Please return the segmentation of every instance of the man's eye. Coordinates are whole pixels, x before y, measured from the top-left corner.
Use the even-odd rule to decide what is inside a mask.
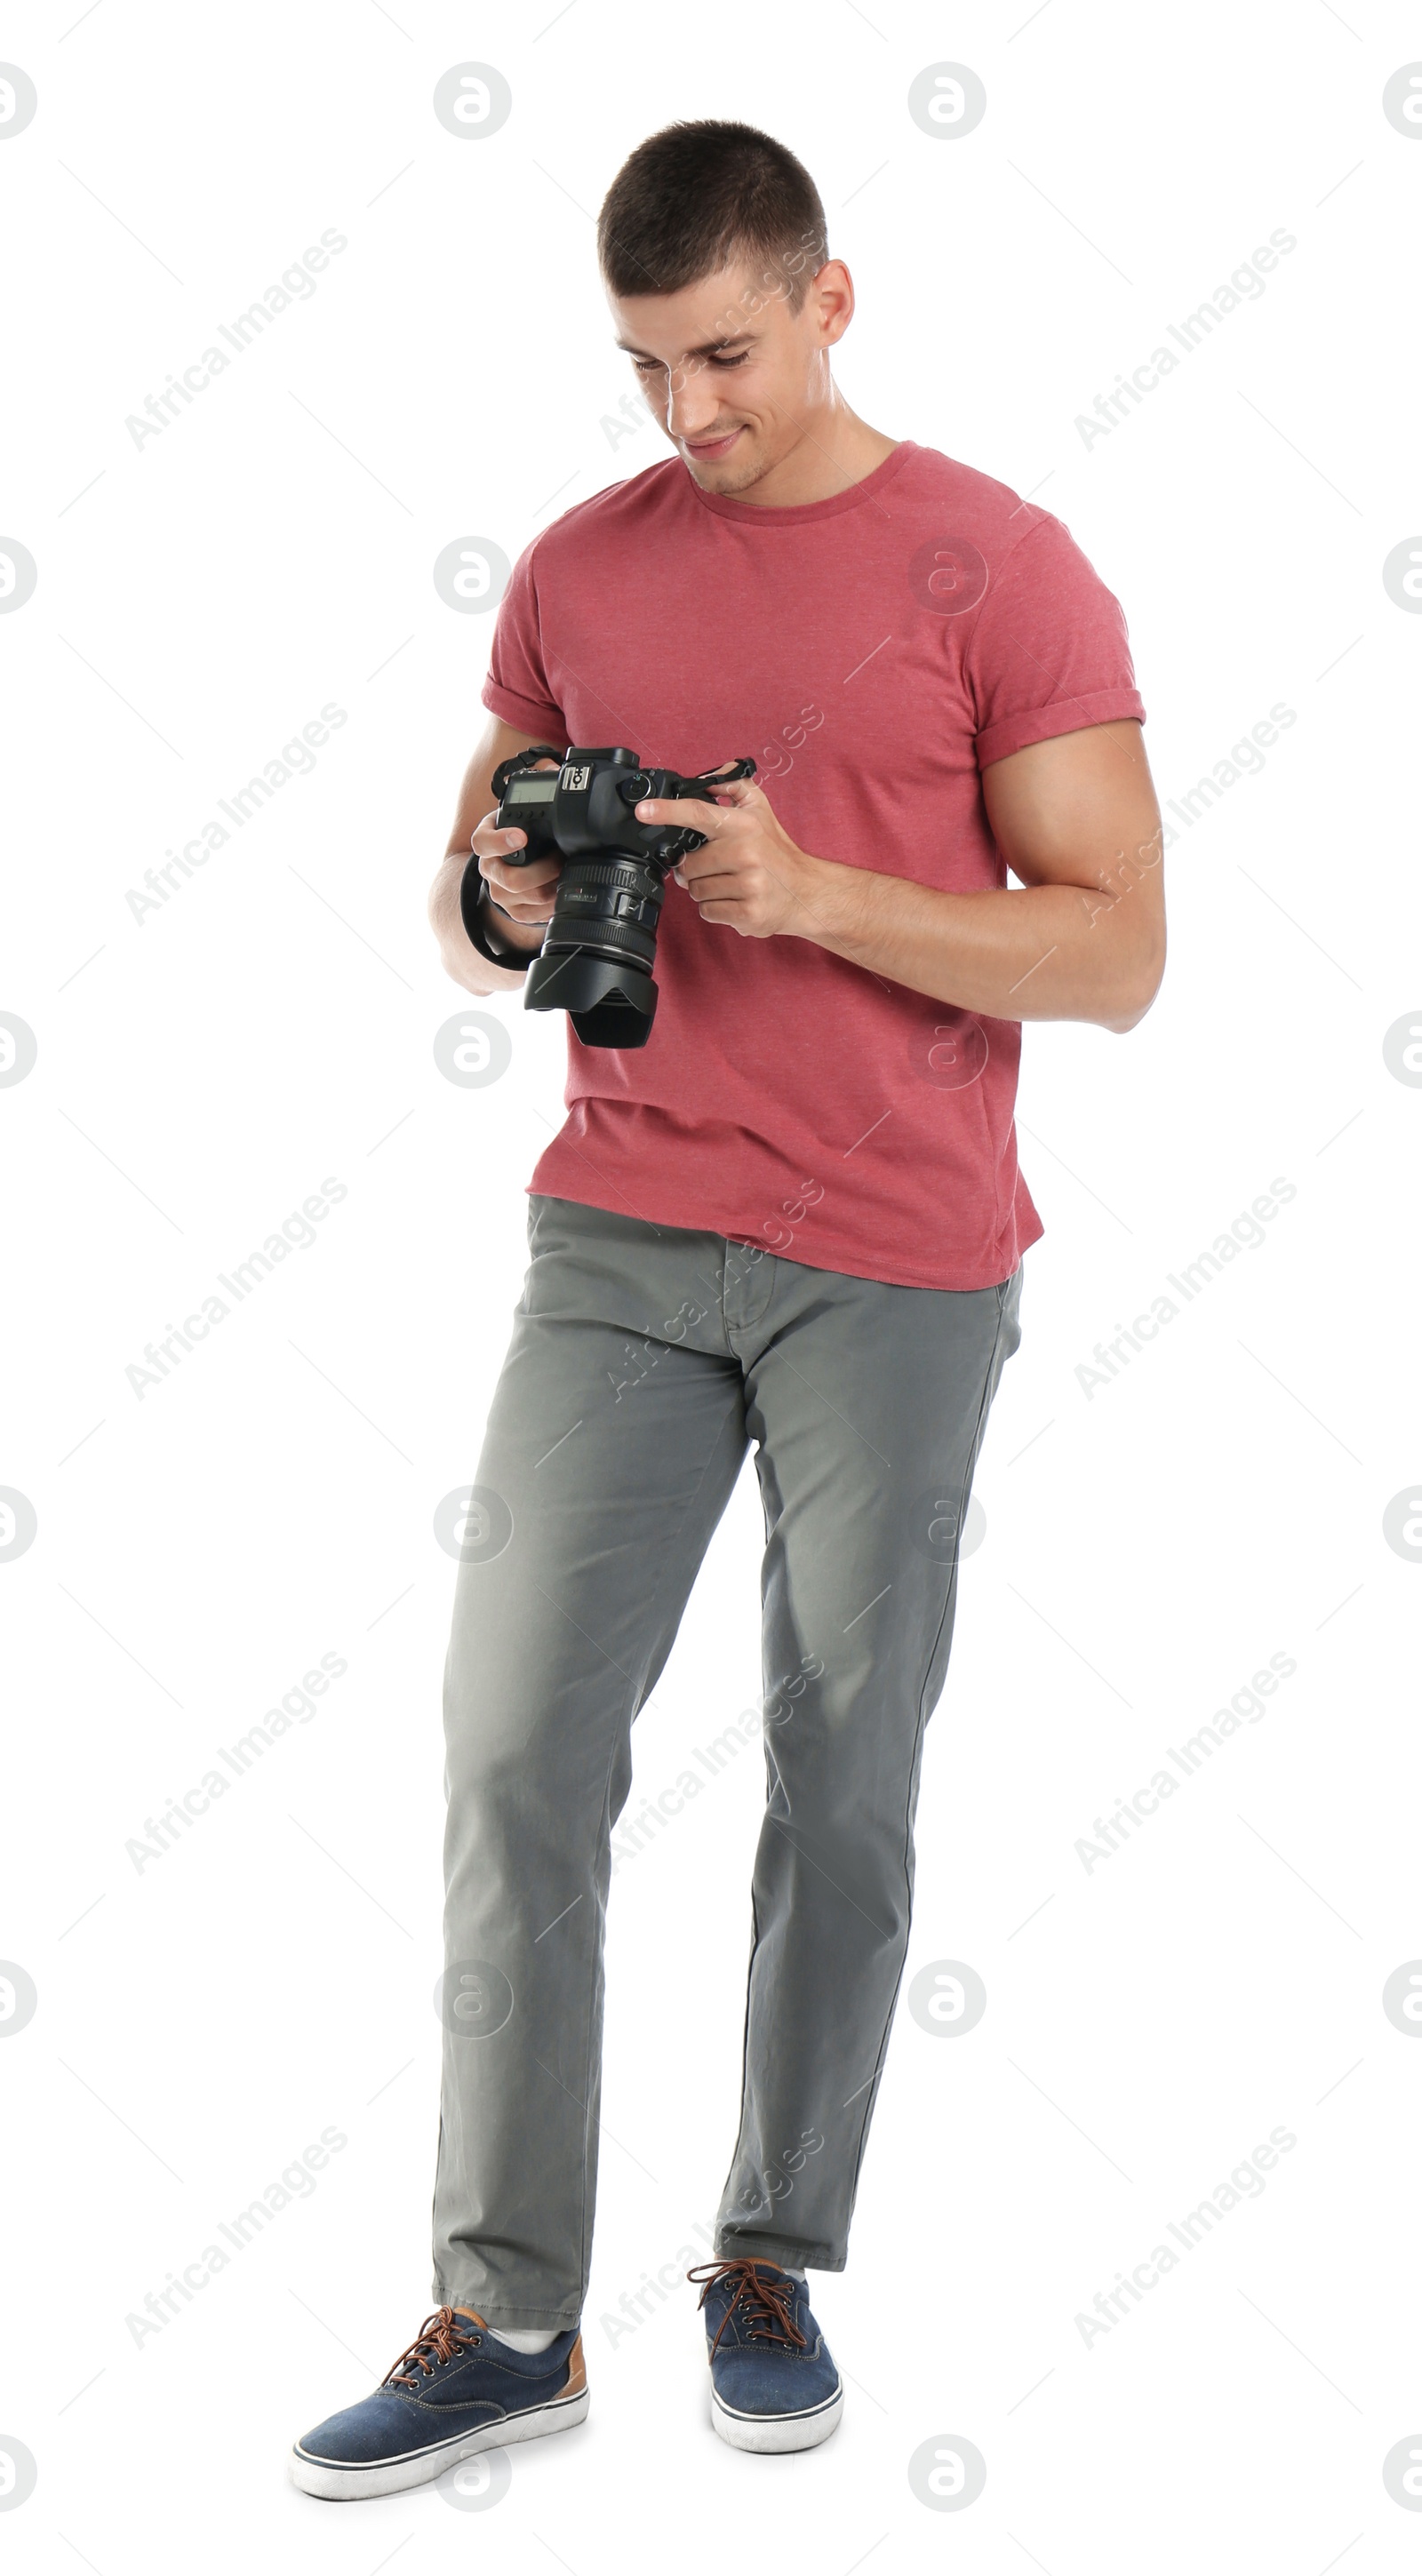
[[[733,356],[711,356],[704,363],[719,368],[732,368],[744,364],[750,353],[743,351]],[[668,372],[661,362],[649,360],[634,360],[634,371],[645,377]]]

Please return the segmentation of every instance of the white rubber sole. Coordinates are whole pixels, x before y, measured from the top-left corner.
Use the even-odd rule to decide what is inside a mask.
[[[723,2405],[712,2388],[711,2417],[713,2428],[722,2439],[740,2450],[764,2454],[793,2452],[818,2445],[828,2439],[838,2427],[843,2411],[843,2387],[819,2407],[797,2414],[768,2418],[738,2412]]]
[[[590,2394],[585,2386],[578,2394],[531,2411],[495,2421],[431,2449],[357,2467],[323,2460],[294,2445],[289,2466],[294,2483],[305,2493],[326,2500],[347,2500],[392,2494],[432,2482],[464,2460],[486,2450],[502,2448],[570,2427],[586,2419]]]

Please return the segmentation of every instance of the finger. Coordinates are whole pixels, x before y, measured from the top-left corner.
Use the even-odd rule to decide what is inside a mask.
[[[480,870],[491,895],[505,904],[541,899],[553,890],[541,876],[529,882],[533,874],[507,870],[494,862],[480,862]]]
[[[485,873],[490,893],[500,901],[507,904],[552,901],[556,893],[556,880],[550,881],[543,871],[516,872],[510,873],[496,869]]]
[[[660,800],[648,799],[635,806],[636,820],[647,823],[683,826],[710,835],[723,828],[729,817],[730,809],[696,800]]]
[[[706,813],[724,816],[730,810],[765,802],[762,792],[752,779],[706,780],[707,795],[705,800],[679,799],[648,799],[635,808],[639,819],[670,821],[701,816]],[[698,819],[696,828],[703,828]]]
[[[718,863],[710,848],[703,854],[714,863],[698,871],[693,861],[683,863],[687,872],[679,879],[695,901],[751,899],[759,889],[760,881],[752,868],[727,867],[723,857]]]
[[[490,902],[493,909],[523,927],[545,926],[552,917],[554,908],[551,903],[540,906],[507,902],[491,895]]]
[[[763,852],[742,835],[708,835],[698,849],[683,854],[674,864],[674,872],[687,881],[709,874],[742,874],[764,865]]]
[[[500,899],[532,900],[550,893],[561,871],[559,863],[543,861],[532,863],[528,868],[516,869],[503,864],[496,858],[480,859],[480,872]]]
[[[700,902],[709,896],[722,901],[734,895],[743,896],[751,890],[744,872],[728,870],[722,862],[697,870],[693,858],[674,871],[682,885]]]

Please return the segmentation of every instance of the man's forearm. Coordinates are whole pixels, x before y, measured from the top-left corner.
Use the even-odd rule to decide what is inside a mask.
[[[479,995],[518,990],[524,982],[523,967],[500,968],[485,958],[471,944],[464,929],[459,893],[469,854],[457,850],[448,854],[430,892],[429,913],[446,971],[467,990]],[[543,927],[499,922],[500,935],[532,953],[541,942]]]
[[[1151,920],[1131,893],[1061,885],[951,893],[872,870],[812,858],[795,906],[794,931],[859,967],[951,1006],[984,1016],[1015,1020],[1075,1019],[1123,1032],[1142,1018],[1159,983],[1162,962]],[[1159,846],[1141,856],[1159,865]]]
[[[753,937],[803,937],[873,975],[967,1012],[1007,1020],[1081,1020],[1124,1032],[1143,1017],[1159,985],[1164,962],[1163,833],[1135,718],[1046,739],[990,765],[983,777],[986,812],[998,851],[1022,886],[958,893],[811,855],[792,839],[763,789],[748,778],[716,785],[713,800],[640,800],[635,810],[639,821],[694,828],[703,840],[673,871],[697,903],[703,923]]]

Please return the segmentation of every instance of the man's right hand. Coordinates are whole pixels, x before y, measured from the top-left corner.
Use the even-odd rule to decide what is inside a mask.
[[[525,969],[514,964],[498,968],[472,946],[462,923],[460,888],[472,852],[489,887],[489,898],[501,908],[490,917],[495,935],[531,955],[538,949],[551,914],[562,860],[544,858],[523,867],[509,866],[510,853],[526,846],[527,835],[519,829],[498,829],[494,809],[481,812],[492,793],[492,771],[502,759],[530,747],[530,739],[493,718],[468,767],[449,849],[430,893],[429,909],[446,972],[467,991],[480,995],[521,988]],[[539,761],[539,768],[557,768],[556,760]]]
[[[553,910],[557,882],[562,870],[562,859],[542,859],[520,866],[509,865],[507,854],[525,847],[528,836],[518,828],[498,829],[495,809],[484,817],[471,836],[471,846],[500,915],[495,924],[499,937],[516,937],[519,945],[536,948]],[[552,762],[539,762],[539,769],[558,766]]]

